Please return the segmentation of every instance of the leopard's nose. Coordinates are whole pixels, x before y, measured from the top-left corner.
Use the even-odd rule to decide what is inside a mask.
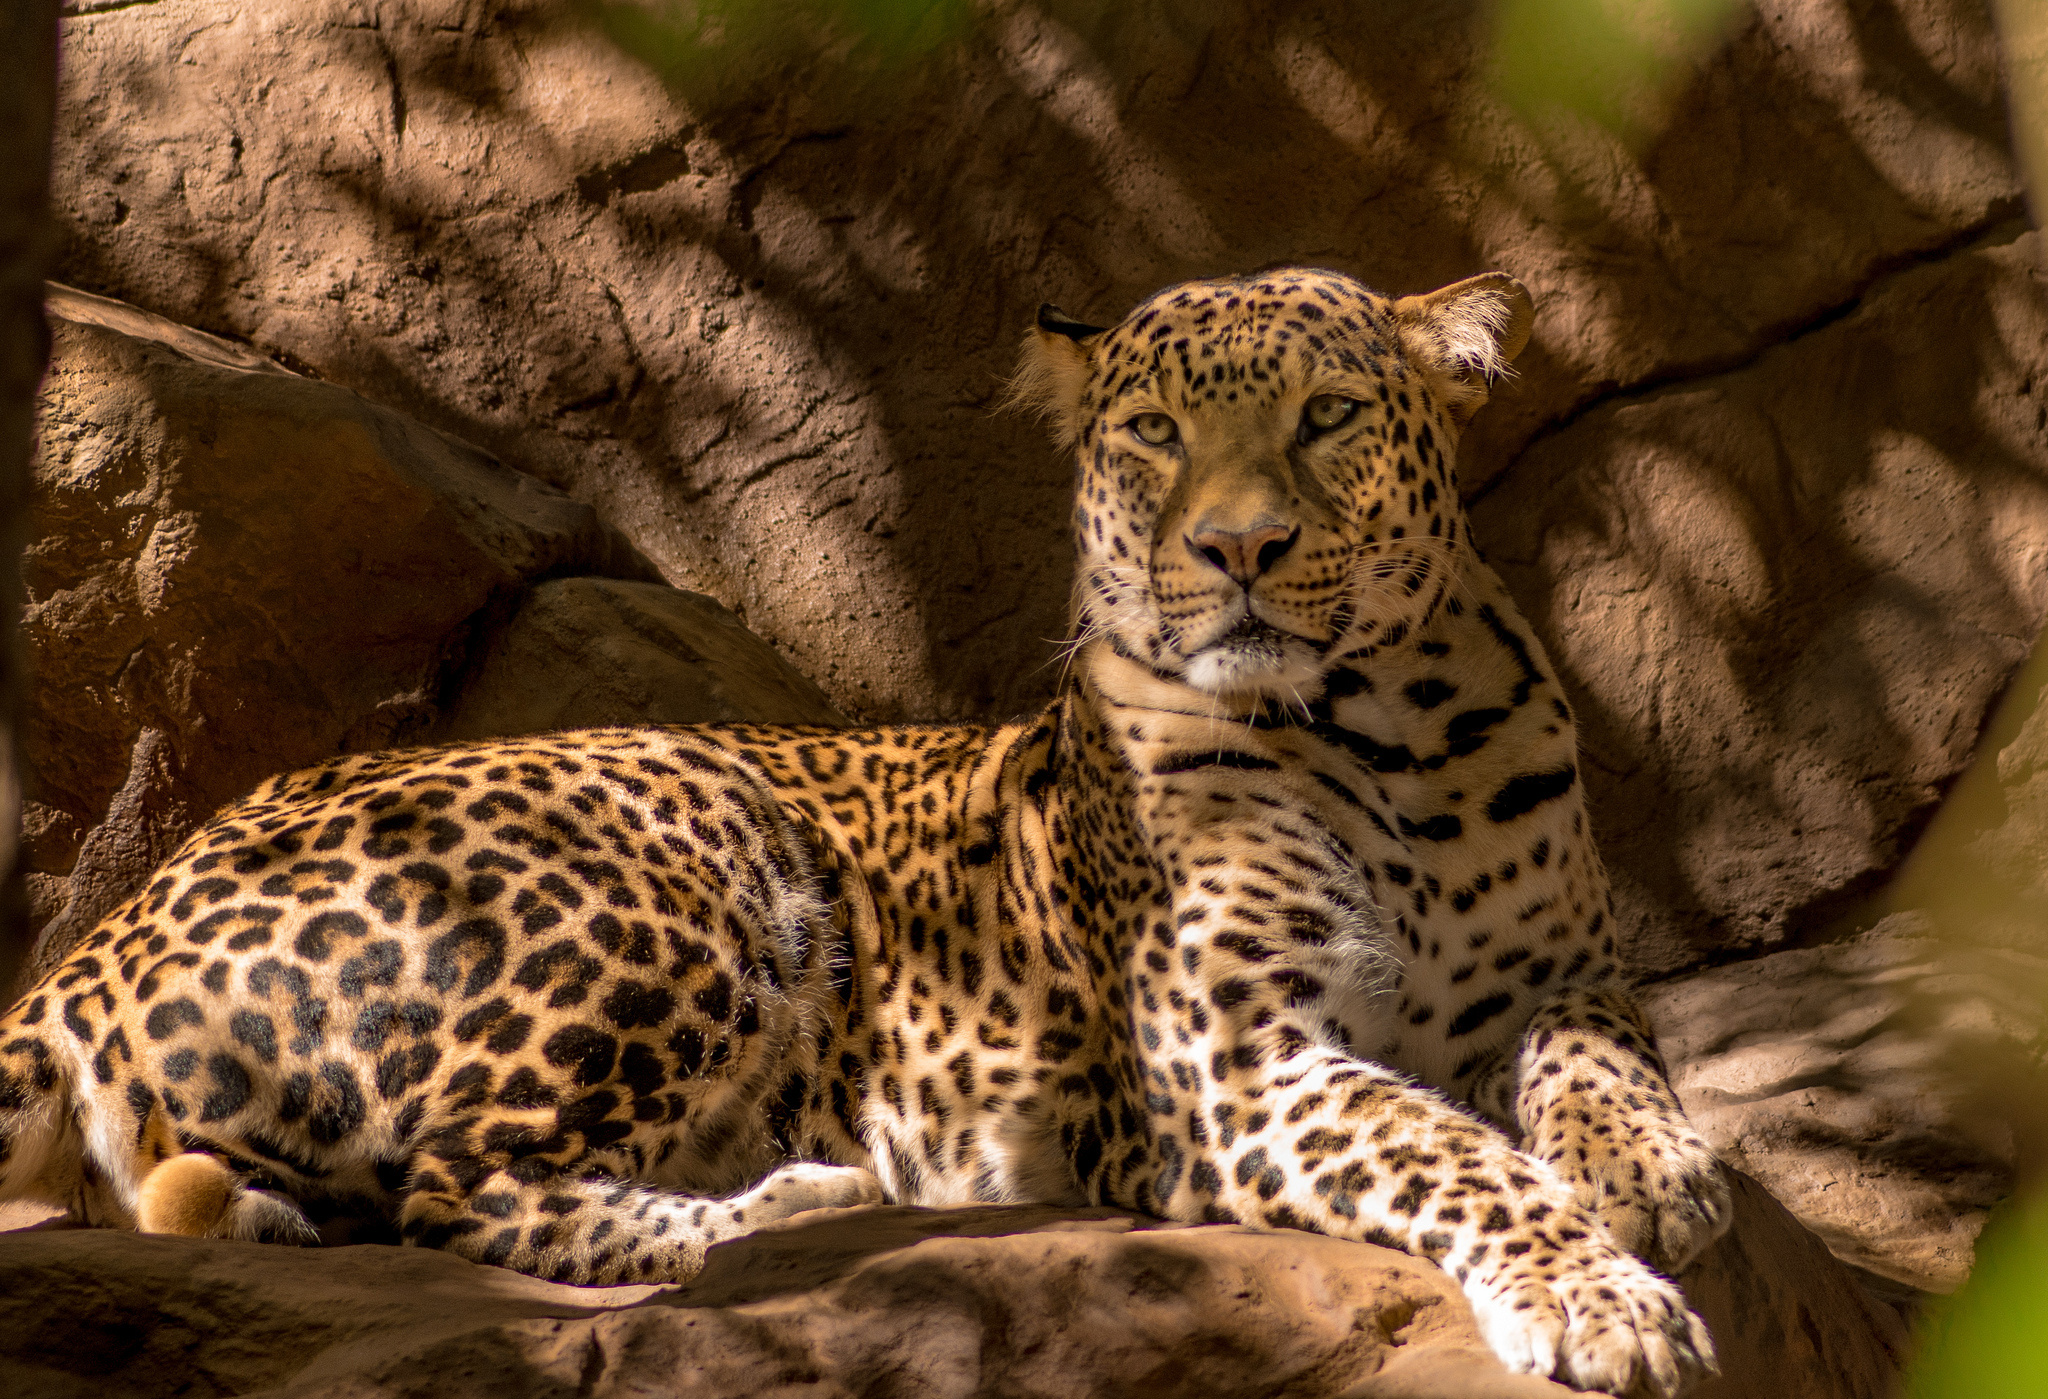
[[[1261,575],[1273,568],[1288,552],[1299,537],[1300,528],[1271,525],[1238,532],[1204,528],[1186,537],[1192,550],[1246,589]]]

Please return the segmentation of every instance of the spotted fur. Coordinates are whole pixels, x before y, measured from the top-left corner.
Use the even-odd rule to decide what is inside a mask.
[[[95,1224],[278,1239],[391,1236],[570,1283],[689,1278],[711,1243],[800,1209],[877,1200],[1106,1202],[1188,1221],[1243,1221],[1377,1241],[1436,1261],[1462,1284],[1492,1345],[1511,1366],[1593,1388],[1673,1394],[1713,1363],[1707,1334],[1667,1279],[1724,1227],[1728,1199],[1711,1154],[1687,1126],[1621,980],[1606,880],[1586,827],[1571,715],[1542,647],[1470,544],[1452,473],[1456,434],[1528,335],[1528,296],[1500,274],[1394,302],[1338,274],[1298,269],[1168,288],[1107,331],[1048,313],[1028,341],[1018,397],[1047,413],[1079,459],[1074,643],[1064,692],[1045,712],[1003,727],[613,729],[351,757],[276,779],[208,825],[0,1023],[0,1196],[44,1196]]]

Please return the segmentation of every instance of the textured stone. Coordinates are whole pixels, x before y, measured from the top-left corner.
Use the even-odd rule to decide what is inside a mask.
[[[1723,1374],[1700,1384],[1686,1399],[1895,1399],[1911,1343],[1899,1313],[1865,1289],[1825,1246],[1753,1179],[1734,1173],[1735,1220],[1728,1234],[1679,1278],[1691,1305],[1710,1324]]]
[[[442,712],[433,737],[450,740],[633,723],[743,722],[842,725],[847,722],[812,684],[714,600],[663,585],[587,577],[544,582],[525,597],[514,615],[490,634]]]
[[[1692,1121],[1724,1159],[1758,1179],[1843,1260],[1923,1291],[1950,1292],[1966,1278],[1985,1215],[2010,1190],[2014,1176],[2014,1131],[2008,1115],[1982,1091],[1981,1070],[2032,1076],[2026,1051],[2046,1029],[2040,990],[2048,978],[2048,960],[2011,950],[1963,947],[1935,936],[1925,916],[1900,913],[1853,942],[1780,953],[1675,979],[1644,991],[1643,1002],[1674,1070],[1674,1083]]]
[[[648,567],[585,506],[460,442],[368,403],[346,389],[297,376],[250,352],[112,302],[57,288],[49,299],[56,346],[40,419],[24,630],[36,677],[25,732],[31,772],[25,823],[26,867],[44,966],[145,876],[200,819],[268,776],[336,753],[418,738],[436,720],[445,685],[466,663],[468,645],[538,577],[587,570],[648,574]]]
[[[42,285],[56,254],[55,230],[49,213],[50,147],[56,85],[56,0],[17,0],[0,13],[0,620],[0,782],[0,995],[4,995],[30,952],[20,856],[21,761],[17,734],[27,687],[17,638],[21,593],[17,563],[25,528],[35,394],[46,365],[49,338],[42,308]]]
[[[316,1399],[433,1391],[437,1399],[723,1395],[942,1399],[998,1392],[1024,1399],[1119,1395],[1312,1399],[1563,1399],[1571,1390],[1505,1371],[1480,1342],[1471,1312],[1451,1280],[1434,1266],[1385,1249],[1288,1231],[1169,1226],[1108,1210],[982,1209],[818,1211],[713,1249],[705,1273],[684,1290],[563,1288],[432,1252],[371,1246],[316,1251],[70,1230],[0,1235],[0,1390],[56,1398],[210,1392]],[[1742,1185],[1735,1230],[1684,1279],[1720,1340],[1725,1375],[1694,1390],[1695,1399],[1885,1399],[1895,1381],[1900,1325],[1760,1191]]]
[[[1848,1261],[1919,1289],[1949,1291],[1965,1277],[1984,1212],[2011,1187],[2026,1085],[2036,1085],[2048,971],[2042,853],[2048,849],[2048,720],[2024,713],[2048,677],[2040,672],[1968,778],[1915,875],[1872,900],[1984,735],[1986,717],[2037,633],[2048,590],[2048,324],[2040,234],[2001,235],[1887,280],[1846,316],[1729,373],[1604,403],[1534,446],[1477,510],[1477,524],[1560,664],[1581,719],[1584,766],[1636,966],[1654,976],[1777,947],[1789,950],[1676,978],[1648,993],[1687,1107],[1715,1147],[1757,1176]]]
[[[2048,646],[2038,647],[1990,725],[1976,761],[1957,783],[1899,875],[1825,931],[1837,940],[1677,977],[1643,992],[1690,1116],[1721,1153],[1763,1181],[1842,1258],[1914,1289],[1947,1292],[1965,1279],[1987,1210],[2012,1189],[2038,1185],[2048,1153],[2048,801]]]
[[[1890,277],[1843,318],[1771,350],[1741,370],[1605,402],[1532,446],[1475,512],[1475,529],[1559,664],[1580,720],[1584,768],[1634,965],[1654,976],[1820,931],[1894,866],[1978,741],[1987,713],[2039,633],[2048,601],[2048,319],[2042,236],[2011,226],[1985,245]]]
[[[1098,321],[1175,280],[1300,258],[1343,266],[1392,291],[1417,291],[1496,265],[1528,282],[1540,309],[1519,385],[1482,418],[1465,460],[1468,485],[1502,471],[1532,434],[1597,394],[1741,362],[1851,303],[1886,268],[1954,246],[2019,208],[1992,32],[1972,0],[1774,0],[1743,16],[1727,46],[1689,72],[1666,125],[1638,156],[1595,131],[1536,130],[1519,122],[1485,86],[1489,5],[1435,0],[1361,13],[1345,0],[976,6],[970,31],[898,70],[817,29],[817,8],[779,10],[806,40],[769,52],[733,42],[696,68],[630,57],[608,35],[647,35],[685,7],[540,5],[523,0],[182,0],[79,14],[67,22],[58,187],[67,279],[253,342],[496,452],[599,505],[674,582],[718,597],[859,717],[979,716],[1025,708],[1052,687],[1045,645],[1065,624],[1069,471],[1031,423],[990,414],[1016,338],[1041,299]]]

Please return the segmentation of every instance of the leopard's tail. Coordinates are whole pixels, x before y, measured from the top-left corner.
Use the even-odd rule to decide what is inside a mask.
[[[73,963],[0,1017],[0,1203],[25,1199],[63,1208],[75,1222],[154,1233],[307,1242],[318,1236],[295,1203],[268,1190],[253,1188],[215,1154],[187,1146],[158,1094],[137,1074],[124,1028],[111,1019],[112,1001],[102,985],[66,986],[66,974],[84,970]]]
[[[80,953],[0,1017],[0,1201],[28,1200],[64,1208],[77,1223],[135,1229],[142,1184],[156,1167],[186,1150],[159,1100],[134,1073],[134,1054],[96,957]]]
[[[73,1079],[76,1065],[62,1038],[66,1030],[58,1023],[60,998],[38,987],[0,1018],[0,1201],[32,1200],[69,1208],[80,1215],[89,1169]]]

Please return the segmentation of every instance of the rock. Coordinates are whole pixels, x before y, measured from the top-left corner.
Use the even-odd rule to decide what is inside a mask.
[[[489,635],[435,728],[436,740],[453,740],[635,722],[671,724],[733,722],[845,725],[846,721],[811,683],[717,603],[704,596],[656,584],[597,578],[575,578],[545,582],[528,594],[512,617]]]
[[[1674,979],[1641,992],[1690,1119],[1726,1161],[1755,1177],[1843,1260],[1923,1291],[1950,1292],[1968,1276],[1974,1239],[1988,1212],[2013,1186],[2015,1142],[2010,1117],[1985,1099],[1974,1070],[2000,1059],[2005,1073],[2032,1076],[2026,1050],[2048,1027],[2040,992],[2048,961],[2012,950],[1963,948],[1935,935],[1925,915],[1899,913],[1853,942],[1779,953]]]
[[[1435,1267],[1367,1245],[1230,1228],[1174,1229],[1107,1210],[1020,1209],[819,1211],[714,1249],[707,1273],[681,1292],[642,1287],[588,1290],[554,1285],[422,1250],[368,1246],[311,1251],[74,1230],[0,1237],[1,1390],[39,1396],[180,1394],[202,1378],[220,1392],[301,1398],[403,1392],[429,1374],[443,1399],[581,1394],[970,1396],[996,1386],[1017,1396],[1136,1392],[1162,1396],[1336,1395],[1390,1364],[1394,1374],[1426,1378],[1436,1358],[1461,1372],[1456,1390],[1410,1386],[1407,1392],[1533,1399],[1570,1390],[1506,1373],[1482,1348],[1468,1306]]]
[[[1722,1373],[1687,1393],[1691,1399],[1895,1399],[1910,1350],[1910,1335],[1898,1312],[1867,1290],[1824,1245],[1753,1179],[1733,1171],[1735,1218],[1729,1233],[1679,1277],[1690,1303],[1713,1331]]]
[[[1992,1207],[2017,1186],[2039,1185],[2048,1151],[2048,645],[2038,646],[1987,728],[1976,760],[1953,788],[1898,875],[1818,933],[1829,941],[1678,976],[1641,990],[1688,1113],[1724,1158],[1759,1179],[1843,1260],[1922,1293],[1953,1291],[1971,1271],[1974,1239]]]
[[[36,974],[144,877],[197,822],[265,777],[340,752],[421,738],[439,716],[444,690],[496,615],[511,610],[530,581],[584,570],[648,577],[652,571],[593,511],[466,444],[369,403],[347,389],[294,375],[251,351],[102,299],[58,287],[49,295],[56,349],[43,397],[23,627],[36,678],[24,734],[31,768],[24,847],[34,914],[44,926]]]
[[[141,1399],[196,1391],[308,1399],[412,1392],[429,1376],[438,1399],[584,1395],[920,1396],[1136,1394],[1214,1399],[1285,1394],[1292,1399],[1562,1399],[1572,1391],[1547,1381],[1507,1374],[1481,1343],[1470,1310],[1450,1279],[1432,1265],[1371,1245],[1232,1226],[1176,1227],[1106,1209],[984,1208],[816,1211],[713,1249],[705,1272],[687,1288],[580,1289],[550,1284],[432,1252],[370,1245],[317,1251],[71,1229],[0,1235],[0,1391],[66,1399],[118,1392]],[[1692,1392],[1697,1399],[1769,1394],[1787,1399],[1881,1399],[1891,1391],[1900,1326],[1753,1185],[1739,1193],[1737,1229],[1684,1279],[1720,1338],[1725,1376]]]
[[[1580,721],[1584,771],[1634,966],[1653,977],[1818,935],[1895,866],[1975,746],[1985,720],[2048,614],[2048,315],[2042,235],[2011,226],[1983,245],[1898,274],[1872,290],[1851,313],[1728,373],[1603,402],[1534,444],[1474,513],[1476,532],[1559,664]]]
[[[1837,940],[1677,977],[1643,991],[1691,1118],[1724,1156],[1761,1179],[1844,1260],[1913,1289],[1948,1293],[1965,1280],[1987,1211],[2015,1187],[2038,1186],[2048,1152],[2048,780],[2048,645],[2037,649],[1988,728],[1977,759],[1957,783],[1898,876],[1822,932]]]
[[[1487,89],[1490,7],[1444,0],[1390,7],[1366,22],[1347,4],[969,7],[965,31],[897,67],[830,30],[818,7],[777,9],[809,41],[769,48],[732,33],[695,68],[689,6],[538,7],[510,0],[190,0],[79,12],[67,21],[57,180],[68,279],[253,343],[479,444],[596,504],[675,582],[719,598],[861,718],[980,717],[1026,709],[1052,689],[1046,642],[1065,626],[1070,471],[1031,422],[990,414],[1022,329],[1042,299],[1100,321],[1168,282],[1293,258],[1343,266],[1400,293],[1501,266],[1532,286],[1540,311],[1518,384],[1481,418],[1463,468],[1472,487],[1507,469],[1529,438],[1600,394],[1722,370],[1839,314],[1892,268],[1949,251],[2020,208],[1992,30],[1981,7],[1956,0],[1790,0],[1745,10],[1725,47],[1690,68],[1668,119],[1639,153],[1599,133],[1527,126]],[[1669,649],[1722,647],[1683,614],[1670,617]],[[1962,307],[1939,325],[1967,334]]]
[[[42,309],[42,285],[55,259],[57,238],[49,202],[50,146],[56,87],[56,0],[21,0],[0,13],[0,995],[5,995],[28,952],[19,841],[22,780],[18,730],[27,687],[17,637],[22,597],[15,553],[24,534],[35,397],[47,361],[48,335]]]

